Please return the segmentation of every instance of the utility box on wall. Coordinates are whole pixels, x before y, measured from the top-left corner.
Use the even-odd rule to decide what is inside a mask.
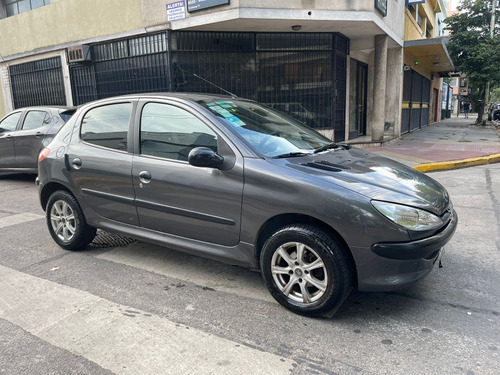
[[[67,52],[68,63],[75,63],[87,61],[90,61],[91,59],[89,47],[88,45],[76,45],[78,46],[68,47]]]

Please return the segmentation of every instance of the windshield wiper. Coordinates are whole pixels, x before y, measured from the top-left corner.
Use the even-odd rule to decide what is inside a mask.
[[[282,154],[280,155],[272,157],[274,158],[282,158],[297,157],[310,155],[309,153],[299,152],[291,152],[289,153]]]
[[[314,150],[314,154],[332,149],[342,148],[346,150],[348,150],[352,147],[351,146],[344,144],[330,143],[326,145]]]
[[[315,155],[317,153],[331,149],[334,149],[340,147],[338,144],[334,143],[330,143],[326,145],[318,148],[314,150]]]

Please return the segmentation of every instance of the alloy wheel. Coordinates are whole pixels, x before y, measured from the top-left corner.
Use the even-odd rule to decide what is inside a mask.
[[[57,200],[52,206],[50,213],[50,220],[52,228],[56,236],[61,240],[65,242],[71,241],[75,234],[76,230],[76,218],[74,212],[72,208],[66,201],[62,200]]]
[[[296,302],[307,304],[313,303],[321,298],[324,294],[328,286],[328,276],[326,267],[320,256],[311,247],[299,242],[288,242],[276,249],[271,260],[271,272],[275,283],[284,296]]]

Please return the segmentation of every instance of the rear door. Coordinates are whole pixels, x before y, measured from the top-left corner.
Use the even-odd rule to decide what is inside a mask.
[[[48,129],[52,126],[50,113],[45,110],[29,110],[26,114],[19,129],[13,134],[14,139],[15,157],[15,164],[17,168],[37,169],[37,164],[38,154],[43,147],[43,142],[46,136]]]
[[[147,102],[137,111],[140,118],[140,155],[134,157],[132,173],[136,196],[136,204],[140,223],[142,227],[177,236],[228,246],[234,246],[239,242],[243,181],[243,160],[237,151],[230,148],[215,127],[189,107],[167,102]],[[222,155],[228,160],[234,160],[226,168],[218,169],[191,166],[187,161],[189,152],[196,147],[208,147]]]
[[[84,208],[90,208],[100,216],[120,222],[137,225],[137,214],[134,205],[134,194],[131,177],[132,156],[129,150],[129,128],[134,107],[134,101],[121,101],[104,104],[90,108],[82,117],[79,137],[74,135],[67,153],[67,164],[71,171],[71,177],[73,185],[85,201]]]
[[[0,123],[0,168],[12,168],[14,164],[15,157],[14,144],[14,140],[13,135],[21,118],[23,111],[17,111],[5,117]]]

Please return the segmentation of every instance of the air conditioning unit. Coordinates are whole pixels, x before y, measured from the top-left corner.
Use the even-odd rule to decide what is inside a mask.
[[[68,57],[68,62],[71,63],[75,63],[79,62],[90,61],[91,59],[89,47],[88,45],[78,45],[76,46],[68,47],[67,51]]]

